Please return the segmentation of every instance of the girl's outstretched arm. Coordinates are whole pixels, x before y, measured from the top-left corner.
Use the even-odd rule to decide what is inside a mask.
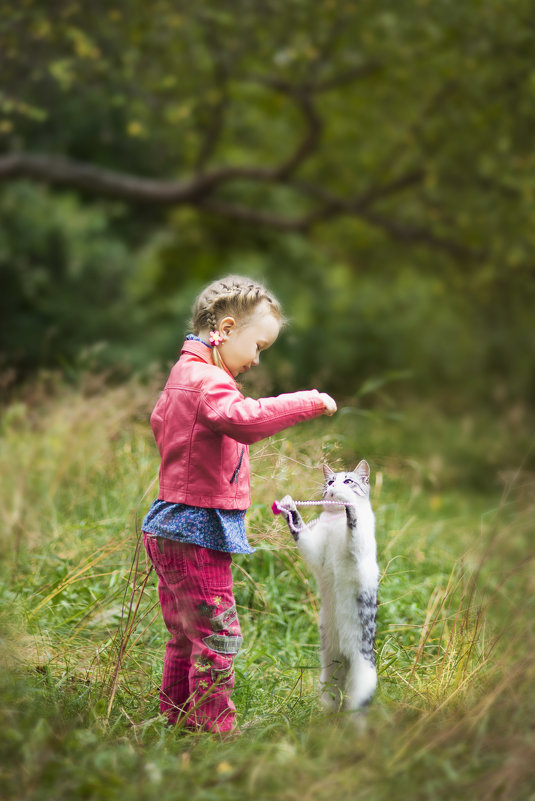
[[[205,382],[201,391],[199,413],[209,428],[229,436],[241,443],[250,444],[279,432],[302,421],[315,418],[324,414],[334,414],[336,407],[334,400],[329,396],[314,389],[282,394],[278,396],[258,399],[244,398],[238,388],[219,376],[220,370],[217,375]]]

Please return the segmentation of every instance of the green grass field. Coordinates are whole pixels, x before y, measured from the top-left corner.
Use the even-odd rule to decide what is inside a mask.
[[[248,515],[249,535],[258,552],[235,560],[235,589],[245,643],[236,663],[236,702],[242,734],[227,740],[165,728],[157,708],[165,632],[159,614],[154,579],[138,546],[139,523],[153,498],[158,461],[147,419],[159,386],[156,380],[111,388],[89,381],[80,389],[40,383],[3,411],[0,430],[2,571],[0,634],[2,638],[0,796],[4,799],[152,799],[167,800],[316,799],[527,801],[535,799],[535,667],[533,523],[535,476],[534,430],[527,411],[520,406],[499,417],[484,411],[462,411],[451,418],[421,403],[398,408],[377,398],[372,411],[343,406],[334,419],[322,418],[255,446],[252,452],[253,505]],[[318,600],[315,585],[280,518],[271,515],[271,502],[287,492],[300,499],[319,497],[324,460],[336,469],[351,468],[363,457],[372,467],[372,498],[377,520],[378,555],[382,572],[377,648],[379,685],[364,735],[356,733],[342,715],[325,716],[318,703],[319,650],[316,623]]]

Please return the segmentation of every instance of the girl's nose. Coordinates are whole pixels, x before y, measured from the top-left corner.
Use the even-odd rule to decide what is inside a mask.
[[[258,353],[254,358],[252,362],[253,367],[254,366],[258,366],[259,364],[260,357]]]

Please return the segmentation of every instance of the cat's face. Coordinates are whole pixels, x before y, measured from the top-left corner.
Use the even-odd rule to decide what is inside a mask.
[[[353,472],[340,472],[336,473],[325,464],[323,468],[325,479],[325,483],[322,497],[325,500],[339,500],[343,501],[354,500],[354,496],[367,498],[369,495],[369,479],[370,471],[368,463],[363,459],[357,466]]]

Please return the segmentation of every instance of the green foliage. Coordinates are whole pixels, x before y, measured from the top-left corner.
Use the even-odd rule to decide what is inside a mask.
[[[124,333],[126,305],[124,286],[130,267],[127,246],[110,229],[109,217],[118,214],[112,207],[83,207],[75,196],[66,195],[54,200],[49,191],[23,183],[4,189],[0,201],[0,273],[3,290],[0,299],[2,326],[0,337],[0,352],[5,364],[25,374],[40,367],[89,363],[101,344]]]
[[[276,387],[315,380],[336,391],[354,392],[363,380],[394,370],[410,371],[416,392],[461,390],[469,396],[500,398],[502,403],[533,396],[533,264],[535,204],[533,129],[532,9],[529,0],[489,0],[485,3],[417,2],[326,2],[225,0],[216,4],[163,0],[150,4],[56,2],[52,10],[32,0],[3,4],[0,13],[4,82],[0,98],[0,147],[2,153],[60,155],[136,177],[184,181],[228,165],[251,168],[251,174],[190,199],[188,206],[164,211],[157,205],[118,207],[102,197],[89,206],[58,189],[43,194],[26,186],[3,189],[0,207],[3,339],[1,344],[3,364],[25,370],[75,361],[76,353],[106,340],[110,347],[99,361],[134,366],[173,359],[187,321],[189,302],[203,283],[229,270],[265,277],[280,295],[296,325],[283,346],[280,365],[271,365]],[[273,217],[289,224],[315,209],[319,213],[315,228],[290,234],[265,222]],[[265,180],[265,173],[303,150],[295,168]],[[228,211],[236,208],[254,215],[249,223]]]
[[[3,662],[0,683],[0,791],[3,798],[30,801],[76,798],[141,799],[279,798],[403,800],[501,797],[522,801],[535,791],[531,766],[533,699],[534,596],[532,562],[533,466],[527,444],[534,435],[527,419],[485,416],[446,419],[423,405],[393,414],[387,397],[375,401],[375,410],[345,407],[333,419],[313,421],[254,447],[252,463],[254,503],[246,517],[256,554],[235,559],[235,590],[246,644],[238,658],[235,697],[243,734],[227,741],[166,728],[158,712],[157,695],[166,633],[159,615],[154,576],[147,574],[143,555],[132,572],[137,539],[136,522],[151,502],[158,459],[146,419],[162,380],[154,375],[148,385],[135,380],[112,390],[89,382],[81,392],[65,386],[36,384],[2,413],[0,433],[0,501],[3,547],[0,629]],[[319,497],[322,462],[351,467],[364,455],[372,465],[381,583],[377,650],[380,685],[369,715],[367,736],[358,735],[341,716],[325,716],[318,704],[319,658],[316,587],[282,523],[269,512],[272,500],[289,490],[300,499]],[[386,389],[368,384],[366,398]],[[117,671],[120,641],[124,655]]]

